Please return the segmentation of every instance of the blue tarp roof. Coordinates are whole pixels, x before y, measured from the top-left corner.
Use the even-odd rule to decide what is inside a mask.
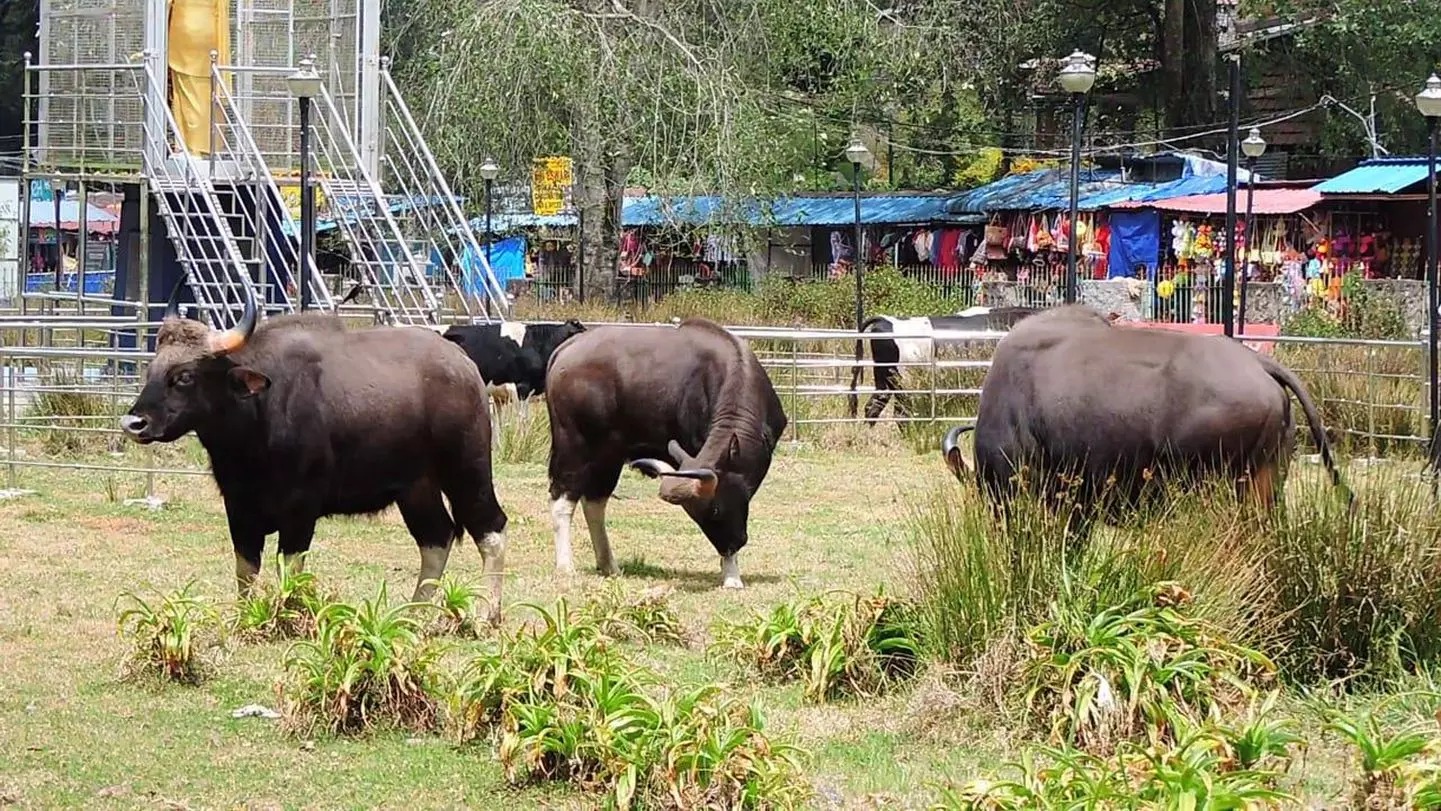
[[[854,221],[854,197],[848,195],[782,198],[777,200],[730,203],[720,196],[701,195],[686,197],[668,197],[652,196],[625,198],[622,218],[623,225],[629,227],[668,225],[674,223],[697,225],[715,223],[789,227],[848,225]],[[862,195],[861,218],[866,224],[914,224],[977,221],[976,216],[948,214],[945,210],[946,197],[933,195]],[[500,232],[518,228],[541,226],[572,226],[576,224],[575,214],[563,214],[543,217],[531,214],[498,214],[493,216],[493,229]],[[484,230],[484,217],[471,220],[472,228]]]
[[[1146,202],[1174,197],[1225,191],[1227,183],[1224,164],[1184,153],[1171,153],[1172,157],[1183,162],[1180,178],[1161,182],[1123,179],[1122,171],[1112,169],[1087,169],[1082,171],[1079,192],[1079,209],[1094,210],[1126,202]],[[945,209],[953,214],[984,214],[1009,210],[1032,211],[1067,208],[1069,204],[1069,168],[1039,170],[1010,176],[950,198]],[[1249,172],[1238,168],[1238,182],[1249,182]]]
[[[1364,161],[1355,168],[1323,182],[1312,189],[1322,194],[1388,194],[1395,193],[1425,180],[1428,173],[1427,159],[1423,157],[1384,157]]]
[[[317,233],[322,233],[339,227],[339,219],[349,222],[357,221],[358,216],[354,209],[359,203],[368,206],[368,198],[341,198],[328,201],[332,210],[339,209],[343,211],[351,209],[340,218],[330,217],[317,219],[315,229]],[[444,202],[445,198],[440,196],[403,198],[397,195],[390,195],[389,212],[393,215],[409,209],[437,206]],[[291,229],[282,223],[282,231],[288,235],[291,233]],[[457,204],[463,203],[464,197],[455,197]]]

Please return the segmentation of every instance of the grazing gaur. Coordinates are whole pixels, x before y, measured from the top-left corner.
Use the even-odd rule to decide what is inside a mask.
[[[1279,497],[1282,471],[1295,446],[1290,394],[1296,395],[1333,482],[1343,487],[1319,413],[1301,381],[1276,361],[1228,338],[1117,327],[1088,307],[1070,305],[1028,317],[1000,341],[983,385],[976,425],[974,461],[977,484],[1002,507],[1024,487],[1054,503],[1068,487],[1074,487],[1076,531],[1085,534],[1092,506],[1108,506],[1112,518],[1138,503],[1148,484],[1206,475],[1227,477],[1269,509]],[[942,440],[943,458],[959,480],[967,471],[958,440],[969,427],[955,427]]]
[[[485,388],[475,367],[460,349],[426,328],[392,327],[347,330],[336,316],[314,313],[279,316],[258,325],[255,300],[249,299],[239,325],[223,332],[178,316],[173,295],[141,393],[120,424],[126,435],[139,443],[172,442],[193,430],[209,456],[212,473],[223,499],[235,555],[237,583],[243,595],[250,589],[261,567],[266,535],[279,532],[279,550],[293,566],[310,547],[317,519],[327,516],[376,513],[395,503],[420,550],[421,566],[415,599],[426,600],[444,570],[453,542],[468,530],[480,550],[491,589],[491,620],[499,620],[507,518],[494,494]]]
[[[964,339],[932,339],[934,333],[940,331],[1006,331],[1019,321],[1037,312],[1039,308],[1019,307],[1002,307],[992,308],[977,306],[950,315],[906,318],[876,316],[863,323],[861,333],[892,334],[904,337],[857,340],[856,360],[864,360],[864,345],[869,343],[874,364],[873,373],[875,391],[868,400],[865,412],[867,424],[873,425],[890,400],[893,392],[902,389],[900,363],[911,364],[929,362],[935,349],[969,343]],[[858,407],[857,386],[864,367],[854,366],[850,385],[849,414],[854,419]],[[895,394],[897,413],[907,412],[906,395]]]
[[[533,395],[544,394],[547,365],[556,348],[568,339],[585,331],[585,327],[578,321],[569,320],[562,323],[529,325],[518,322],[506,322],[499,324],[451,326],[442,337],[461,346],[478,368],[490,391],[492,398],[498,401],[525,400]]]
[[[692,317],[676,327],[599,327],[570,340],[552,356],[546,378],[552,442],[549,470],[558,572],[573,572],[570,526],[577,502],[582,503],[599,571],[610,576],[618,573],[605,528],[605,508],[627,461],[648,476],[660,479],[660,498],[683,507],[721,556],[724,588],[743,588],[736,555],[746,545],[749,502],[763,481],[788,420],[770,380],[754,354],[742,341],[711,321]]]

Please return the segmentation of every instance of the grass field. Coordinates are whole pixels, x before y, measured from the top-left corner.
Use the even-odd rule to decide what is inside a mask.
[[[204,477],[162,477],[157,488],[169,501],[159,512],[121,503],[140,486],[139,476],[25,469],[21,485],[39,492],[0,504],[0,742],[0,803],[28,807],[306,808],[599,807],[599,799],[550,784],[515,789],[506,783],[492,744],[453,745],[440,736],[381,731],[355,739],[288,736],[274,720],[230,718],[231,709],[255,702],[275,708],[286,643],[226,645],[213,678],[197,687],[137,683],[119,678],[125,644],[116,633],[116,599],[126,591],[173,590],[195,578],[202,594],[218,602],[232,597],[232,562],[224,517],[212,484]],[[681,512],[656,498],[654,483],[627,473],[610,510],[611,535],[628,588],[673,587],[670,601],[696,640],[686,647],[635,647],[634,655],[676,681],[721,682],[727,693],[759,700],[771,728],[791,737],[811,754],[807,772],[818,808],[925,808],[940,787],[995,773],[1026,736],[1011,720],[978,710],[966,693],[966,676],[934,667],[911,686],[883,697],[815,705],[802,700],[800,686],[760,683],[744,668],[707,656],[702,646],[713,623],[831,589],[911,591],[916,556],[908,528],[913,509],[936,493],[959,492],[935,454],[917,455],[885,427],[861,452],[855,439],[783,448],[753,506],[750,543],[740,559],[747,590],[721,592],[717,557]],[[577,577],[554,576],[543,464],[527,461],[497,464],[498,493],[511,518],[506,602],[580,596],[599,583],[577,514]],[[413,544],[393,511],[374,519],[332,519],[321,523],[309,569],[344,598],[359,601],[386,582],[392,595],[409,595],[418,563]],[[1310,738],[1286,784],[1317,807],[1345,807],[1350,754],[1292,695],[1287,704]],[[469,544],[450,558],[452,574],[477,579],[480,557]],[[1295,498],[1315,470],[1302,464],[1291,489]],[[526,622],[527,611],[512,606],[506,624]],[[194,451],[176,450],[174,462],[198,461]]]

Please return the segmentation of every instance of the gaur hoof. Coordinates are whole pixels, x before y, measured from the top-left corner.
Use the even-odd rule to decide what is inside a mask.
[[[612,565],[606,567],[598,567],[597,571],[601,575],[608,578],[620,576],[621,572],[618,566]]]
[[[731,578],[724,581],[721,587],[722,589],[741,590],[745,588],[744,583],[738,578]]]

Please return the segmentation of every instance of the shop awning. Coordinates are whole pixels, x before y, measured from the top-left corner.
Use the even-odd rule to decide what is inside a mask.
[[[85,214],[87,230],[91,233],[100,234],[107,234],[115,232],[119,225],[118,217],[92,204],[86,204]],[[54,204],[52,200],[41,202],[33,202],[30,211],[30,227],[35,228],[53,228],[55,224]],[[60,229],[66,231],[77,231],[79,227],[80,206],[78,200],[62,199],[60,206]]]
[[[1313,190],[1324,195],[1394,194],[1424,181],[1428,172],[1427,161],[1425,157],[1384,157],[1364,161],[1354,169],[1318,184]]]
[[[1291,214],[1309,209],[1322,201],[1322,195],[1312,189],[1275,189],[1261,188],[1255,190],[1252,206],[1253,213],[1263,215]],[[1117,204],[1114,208],[1133,208],[1150,207],[1164,211],[1203,214],[1222,214],[1226,213],[1227,195],[1222,193],[1183,196],[1151,201]],[[1243,216],[1247,206],[1247,188],[1238,189],[1236,197],[1236,211]]]

